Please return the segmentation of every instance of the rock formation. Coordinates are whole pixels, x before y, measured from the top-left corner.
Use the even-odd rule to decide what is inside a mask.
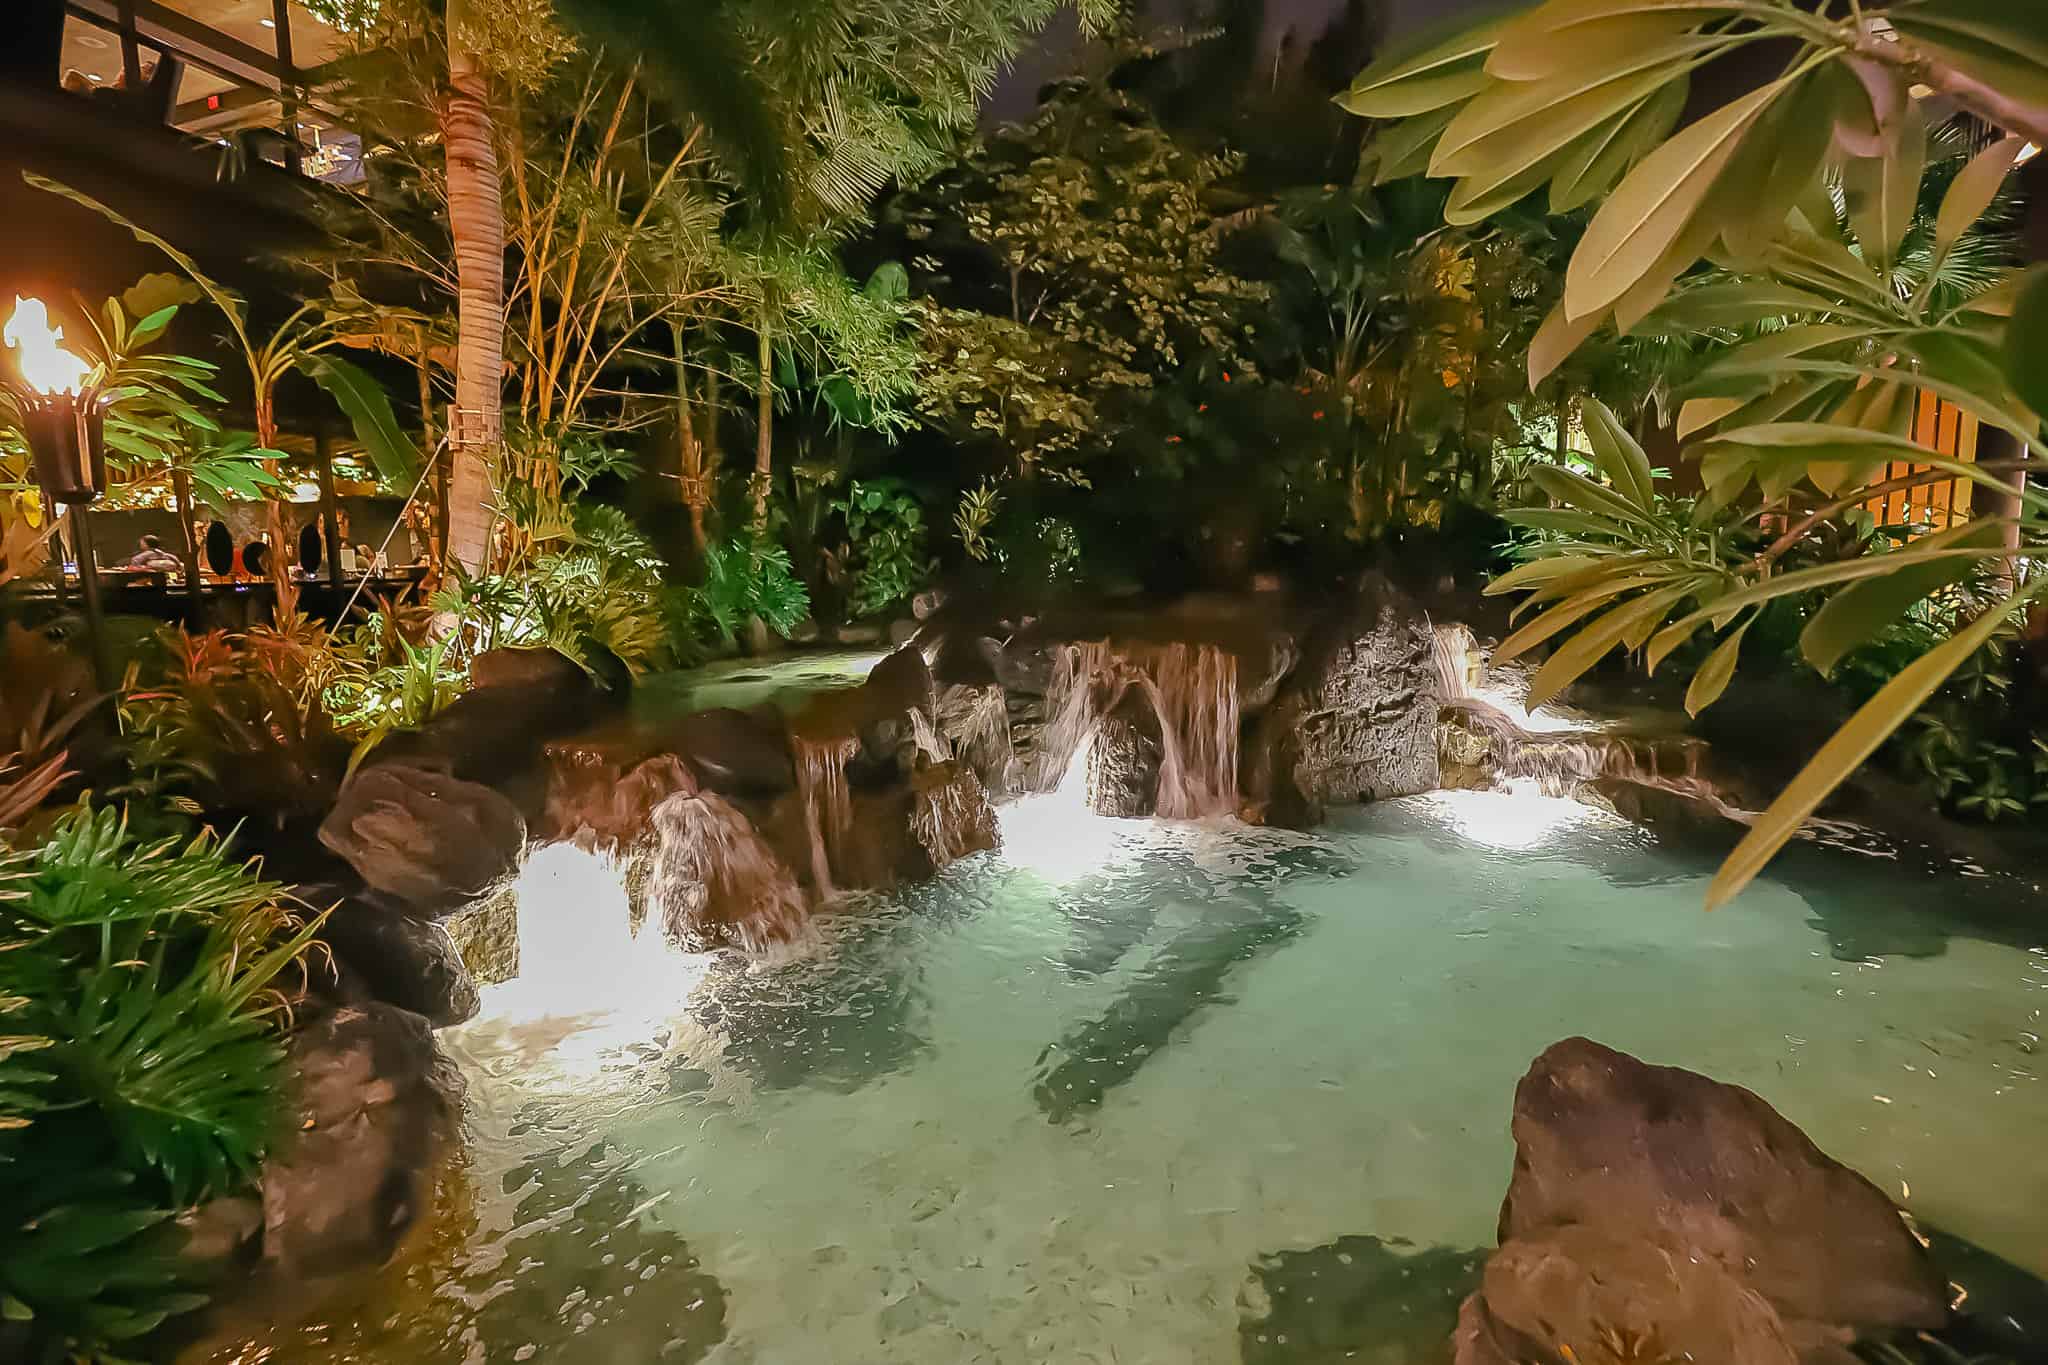
[[[1681,1069],[1650,1065],[1581,1037],[1558,1043],[1539,1057],[1517,1087],[1512,1122],[1517,1158],[1499,1226],[1500,1247],[1487,1265],[1482,1289],[1465,1302],[1455,1340],[1457,1365],[1556,1365],[1612,1359],[1741,1361],[1746,1365],[1847,1364],[1849,1343],[1870,1332],[1941,1326],[1948,1314],[1946,1282],[1888,1198],[1869,1181],[1831,1159],[1757,1095]]]

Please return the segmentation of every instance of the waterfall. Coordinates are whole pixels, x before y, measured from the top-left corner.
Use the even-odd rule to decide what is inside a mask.
[[[1658,737],[1606,733],[1595,730],[1527,730],[1513,716],[1486,699],[1470,696],[1446,702],[1442,713],[1449,727],[1461,728],[1483,745],[1485,769],[1501,778],[1534,780],[1546,795],[1566,795],[1585,783],[1608,777],[1705,796],[1714,792],[1700,770],[1705,744],[1685,735]]]
[[[999,847],[1001,840],[993,809],[976,773],[964,763],[943,763],[920,769],[912,778],[915,797],[911,815],[911,832],[936,868],[943,868],[969,854]]]
[[[1475,696],[1480,687],[1484,670],[1484,657],[1475,635],[1467,625],[1454,623],[1433,626],[1433,656],[1442,695],[1448,701]]]
[[[653,821],[657,846],[647,885],[651,917],[657,913],[669,941],[693,950],[729,944],[754,952],[797,938],[808,922],[806,904],[795,877],[743,813],[720,796],[708,793],[672,795],[655,808]]]
[[[1235,813],[1238,803],[1238,767],[1240,712],[1237,658],[1212,645],[1166,645],[1152,662],[1152,686],[1147,688],[1161,720],[1162,750],[1158,813],[1165,818],[1190,819]]]
[[[810,846],[813,882],[817,895],[823,901],[836,893],[832,870],[836,862],[843,861],[847,844],[852,836],[852,809],[845,766],[861,749],[858,736],[814,738],[792,732],[790,742]]]
[[[1056,657],[1047,695],[1047,716],[1028,786],[1038,793],[1056,791],[1086,741],[1133,687],[1148,699],[1159,722],[1162,755],[1156,813],[1170,819],[1189,819],[1235,812],[1238,802],[1238,758],[1241,709],[1236,656],[1211,644],[1128,644],[1094,641],[1065,645]]]
[[[929,763],[938,764],[948,762],[953,756],[946,743],[922,708],[914,707],[909,711],[913,740],[919,752]]]

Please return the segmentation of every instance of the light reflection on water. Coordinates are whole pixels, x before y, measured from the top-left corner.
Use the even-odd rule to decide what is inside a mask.
[[[1507,1120],[1515,1079],[1546,1044],[1576,1033],[1751,1087],[1926,1220],[2041,1273],[2048,1095],[2033,1048],[2048,1001],[2048,952],[1953,918],[1960,878],[1917,879],[1895,864],[1806,848],[1724,911],[1699,910],[1711,863],[1656,847],[1639,831],[1550,798],[1449,793],[1347,813],[1319,835],[1091,820],[1042,805],[1012,815],[1046,827],[902,896],[858,901],[825,923],[811,953],[767,968],[728,958],[674,958],[638,1007],[607,977],[579,1004],[521,1005],[518,984],[490,992],[486,1017],[445,1037],[471,1077],[469,1162],[420,1246],[356,1297],[244,1358],[285,1362],[497,1360],[784,1362],[1283,1362],[1318,1359],[1332,1330],[1420,1365],[1443,1337],[1402,1305],[1454,1303],[1473,1249],[1489,1244],[1511,1157]]]

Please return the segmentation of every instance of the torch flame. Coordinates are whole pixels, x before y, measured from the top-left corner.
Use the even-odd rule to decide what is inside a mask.
[[[79,393],[92,369],[87,363],[61,347],[63,331],[50,325],[47,306],[38,299],[17,296],[14,312],[0,333],[8,346],[17,349],[16,361],[23,379],[29,387],[45,394]]]

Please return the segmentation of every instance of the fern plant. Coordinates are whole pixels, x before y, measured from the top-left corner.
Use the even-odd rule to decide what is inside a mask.
[[[732,644],[749,618],[762,620],[775,633],[787,637],[811,609],[807,589],[795,573],[787,550],[750,528],[722,545],[708,546],[704,559],[705,580],[700,588],[681,599],[681,629],[693,638]]]
[[[0,1239],[0,1320],[27,1337],[27,1358],[45,1362],[99,1358],[204,1302],[192,1289],[172,1221],[186,1207],[245,1186],[283,1122],[282,978],[305,953],[321,921],[294,915],[279,888],[226,858],[215,836],[141,839],[121,812],[80,807],[64,816],[38,846],[0,853]]]

